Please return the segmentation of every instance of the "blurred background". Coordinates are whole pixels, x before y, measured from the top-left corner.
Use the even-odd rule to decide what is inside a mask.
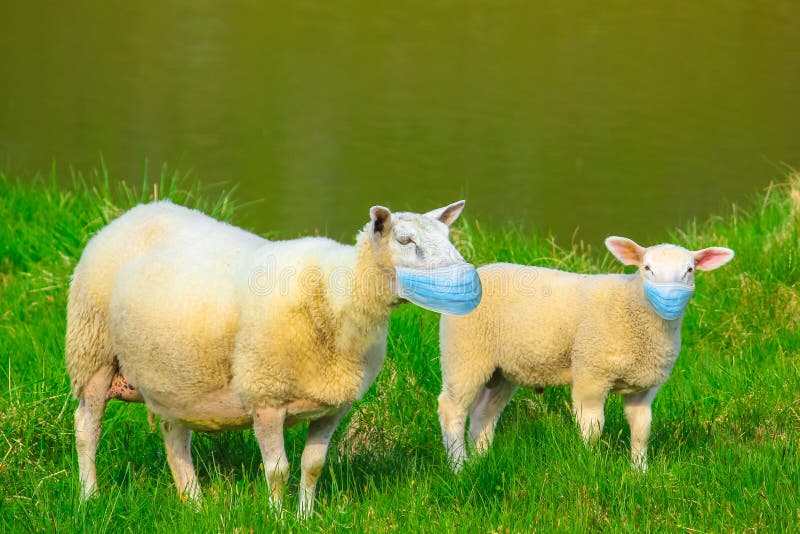
[[[99,166],[101,154],[112,175],[139,184],[146,165],[154,175],[164,162],[220,189],[237,183],[240,200],[264,199],[245,208],[240,221],[260,232],[278,230],[283,237],[313,230],[349,241],[367,219],[371,204],[422,211],[466,197],[469,216],[493,227],[513,223],[541,233],[552,232],[563,245],[578,237],[600,247],[603,235],[622,234],[644,241],[663,239],[667,230],[695,216],[702,218],[747,198],[800,160],[800,4],[795,0],[763,2],[753,0],[649,2],[413,0],[402,2],[362,1],[223,2],[207,0],[144,2],[97,0],[58,2],[0,0],[0,167],[10,174],[48,173],[54,159],[66,184],[69,166],[83,171]]]

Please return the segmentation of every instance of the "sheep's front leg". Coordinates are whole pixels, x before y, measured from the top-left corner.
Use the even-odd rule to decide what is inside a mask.
[[[647,448],[651,426],[652,416],[651,406],[654,398],[661,386],[657,386],[644,391],[624,396],[624,410],[630,427],[631,441],[631,456],[633,468],[643,472],[647,470]]]
[[[312,514],[314,506],[314,499],[316,484],[324,465],[329,444],[333,434],[350,407],[349,403],[339,408],[334,414],[312,421],[309,426],[306,444],[302,455],[301,466],[300,500],[298,514],[301,518],[307,518]]]
[[[164,440],[167,459],[179,494],[185,497],[196,504],[200,504],[201,494],[200,487],[193,464],[190,447],[191,439],[191,431],[170,421],[162,419],[160,423],[161,432]]]
[[[253,410],[254,433],[260,447],[266,477],[271,493],[271,502],[277,511],[281,511],[283,493],[288,478],[289,464],[285,453],[284,440],[284,424],[286,416],[286,409],[273,407]]]
[[[589,376],[585,380],[575,381],[573,385],[572,395],[573,401],[573,412],[579,424],[584,441],[589,442],[594,442],[598,440],[604,427],[604,404],[609,390],[607,385],[592,381]]]

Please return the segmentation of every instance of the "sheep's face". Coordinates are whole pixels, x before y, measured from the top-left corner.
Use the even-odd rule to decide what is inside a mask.
[[[391,213],[387,208],[376,206],[370,210],[373,238],[380,247],[387,247],[393,266],[417,269],[436,269],[466,262],[462,256],[449,240],[449,226],[458,218],[466,202],[460,201],[424,214],[403,212]]]
[[[480,279],[473,266],[468,264],[449,240],[449,225],[458,217],[464,206],[464,200],[424,214],[405,213],[391,214],[388,209],[374,206],[371,210],[371,226],[373,242],[386,253],[395,269],[395,275],[392,286],[394,296],[414,303],[422,307],[436,312],[458,315],[469,313],[479,304],[482,294]]]

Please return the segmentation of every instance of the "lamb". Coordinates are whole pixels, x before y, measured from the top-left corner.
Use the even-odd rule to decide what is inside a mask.
[[[451,465],[457,472],[468,457],[464,437],[466,417],[470,415],[469,438],[473,450],[481,455],[491,445],[497,420],[518,386],[540,389],[548,385],[572,385],[573,410],[585,442],[597,440],[604,426],[604,402],[609,392],[623,394],[625,414],[631,429],[631,456],[634,469],[647,470],[647,445],[651,424],[651,403],[662,384],[667,380],[681,349],[681,328],[684,309],[694,289],[694,270],[711,271],[733,259],[734,251],[717,246],[693,252],[668,244],[645,248],[628,239],[610,236],[605,245],[622,264],[639,266],[637,274],[586,275],[505,263],[487,265],[478,269],[485,296],[475,311],[463,317],[442,317],[440,324],[441,367],[443,384],[438,410],[445,448]]]
[[[396,269],[419,270],[458,267],[466,276],[473,303],[460,310],[474,309],[481,296],[478,276],[449,241],[449,226],[463,210],[464,200],[424,214],[392,212],[376,205],[353,247],[320,237],[272,242],[166,200],[135,207],[102,229],[88,244],[71,279],[67,314],[66,363],[73,393],[79,401],[75,421],[82,501],[96,492],[95,456],[104,410],[109,399],[143,403],[159,417],[168,460],[178,491],[196,503],[202,496],[190,453],[191,430],[213,432],[253,427],[261,451],[272,504],[279,510],[289,468],[283,441],[283,428],[310,419],[307,441],[301,460],[300,516],[312,513],[316,481],[321,473],[332,434],[350,407],[373,383],[385,357],[388,317],[400,300]],[[414,300],[413,291],[403,298]]]

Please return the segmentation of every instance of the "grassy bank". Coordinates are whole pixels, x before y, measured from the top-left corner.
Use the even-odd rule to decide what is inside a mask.
[[[447,469],[435,411],[440,386],[436,315],[405,305],[392,315],[388,359],[376,383],[336,433],[320,485],[316,517],[301,526],[290,512],[279,520],[269,508],[257,444],[250,431],[196,436],[192,445],[206,499],[200,512],[183,504],[175,494],[159,434],[151,434],[143,406],[113,402],[108,409],[97,459],[101,495],[80,507],[71,417],[77,404],[71,398],[62,358],[68,277],[90,235],[128,207],[158,195],[236,222],[235,207],[228,196],[211,200],[167,173],[135,190],[113,186],[102,175],[75,182],[73,188],[58,187],[53,179],[23,180],[0,175],[0,455],[0,531],[231,531],[300,530],[454,531],[481,532],[620,530],[783,531],[800,522],[800,343],[798,285],[800,278],[800,176],[757,197],[749,206],[702,224],[690,224],[664,238],[694,249],[715,244],[736,249],[736,261],[715,273],[699,273],[697,294],[686,315],[683,352],[670,379],[655,400],[649,473],[642,475],[629,470],[628,433],[619,398],[610,399],[602,442],[592,449],[583,446],[571,420],[567,388],[551,388],[542,395],[519,391],[500,420],[495,446],[488,457],[455,476]],[[622,270],[603,250],[577,245],[565,250],[542,238],[516,229],[490,230],[467,218],[453,234],[459,248],[475,265],[501,260],[593,272]],[[287,449],[292,467],[287,507],[295,509],[304,427],[287,432]]]

